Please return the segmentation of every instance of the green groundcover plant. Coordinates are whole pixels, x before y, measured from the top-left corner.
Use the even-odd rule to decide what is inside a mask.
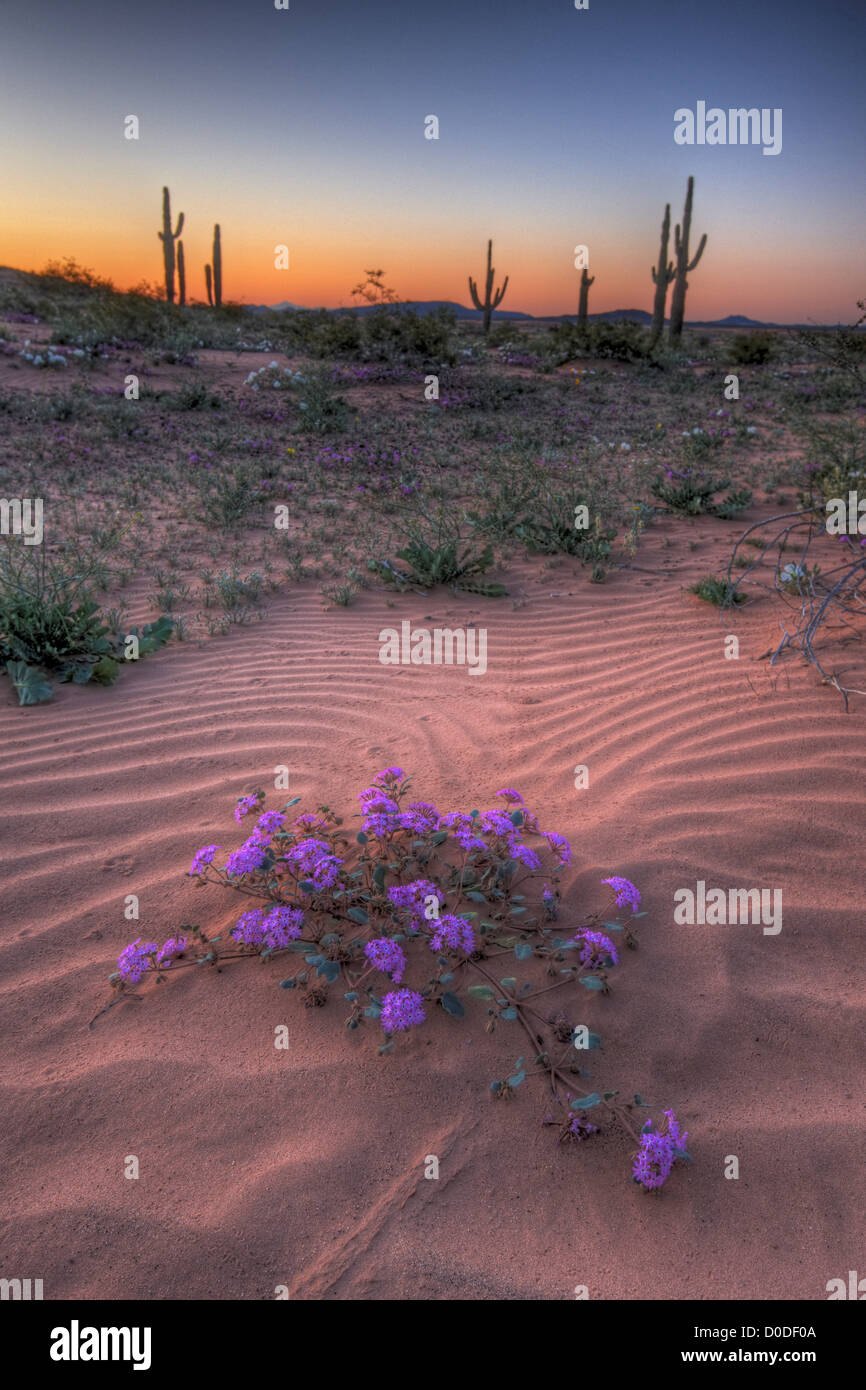
[[[359,794],[361,829],[352,835],[328,806],[291,816],[297,797],[278,810],[264,811],[261,789],[237,799],[235,821],[255,818],[252,833],[217,866],[218,844],[205,845],[195,854],[188,874],[198,882],[220,884],[260,903],[245,910],[225,936],[210,936],[198,926],[183,926],[161,945],[138,938],[122,951],[110,983],[117,992],[101,1014],[149,980],[161,983],[183,966],[221,968],[225,961],[247,957],[266,962],[297,958],[298,968],[278,982],[314,1008],[342,999],[346,1028],[375,1030],[380,1054],[391,1053],[405,1034],[423,1026],[437,1007],[456,1021],[473,1018],[488,1031],[516,1029],[527,1051],[490,1082],[491,1097],[509,1101],[523,1084],[535,1084],[548,1093],[542,1124],[556,1127],[560,1141],[584,1142],[608,1121],[621,1127],[636,1144],[631,1176],[645,1191],[662,1187],[676,1160],[690,1160],[673,1111],[665,1111],[665,1129],[637,1125],[635,1111],[649,1106],[638,1093],[623,1104],[618,1091],[587,1089],[583,1052],[602,1047],[601,1038],[560,1010],[550,1013],[550,993],[565,988],[608,996],[620,952],[610,933],[621,934],[626,948],[635,948],[640,892],[629,880],[615,875],[603,880],[614,892],[617,906],[632,909],[628,924],[591,915],[575,930],[558,928],[559,873],[571,860],[570,843],[557,832],[544,831],[517,791],[506,787],[495,793],[503,804],[487,811],[442,813],[429,802],[408,800],[411,781],[399,767],[389,767]],[[535,976],[519,981],[517,971]]]

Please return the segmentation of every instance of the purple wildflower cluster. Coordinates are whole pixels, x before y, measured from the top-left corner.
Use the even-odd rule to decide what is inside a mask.
[[[402,989],[384,996],[381,1009],[381,1021],[383,1029],[387,1033],[406,1030],[410,1027],[419,1025],[426,1020],[423,997],[420,993],[407,989]]]
[[[633,912],[637,911],[641,901],[640,893],[633,883],[627,879],[620,876],[613,876],[601,882],[611,886],[615,895],[617,906],[621,906],[625,903],[630,903]]]
[[[378,938],[368,942],[365,948],[365,956],[372,966],[381,971],[390,975],[394,983],[400,983],[404,974],[407,962],[404,954],[399,944],[389,938]]]
[[[669,1175],[676,1158],[684,1156],[688,1134],[681,1132],[673,1110],[666,1110],[667,1129],[664,1134],[645,1128],[640,1137],[640,1148],[635,1156],[633,1166],[633,1180],[648,1190],[661,1187]]]
[[[147,971],[153,967],[160,969],[168,968],[173,958],[180,954],[186,949],[187,942],[185,937],[169,937],[161,948],[153,941],[146,942],[140,937],[122,950],[117,962],[119,975],[126,984],[134,985],[139,983]]]
[[[594,969],[602,968],[610,957],[614,965],[618,964],[618,954],[612,941],[603,933],[584,929],[576,934],[573,939],[580,944],[580,958],[582,965]]]
[[[344,861],[333,855],[330,845],[325,841],[314,838],[308,838],[301,841],[289,850],[285,858],[300,880],[313,884],[313,891],[319,893],[335,886],[340,866]]]
[[[465,919],[452,914],[446,914],[437,920],[431,938],[431,949],[438,952],[446,948],[456,951],[463,951],[470,955],[475,949],[474,935],[471,924]]]
[[[419,879],[405,885],[395,885],[388,888],[388,897],[396,911],[408,914],[410,927],[418,931],[425,922],[425,900],[432,896],[440,903],[438,887],[430,880]]]
[[[286,951],[298,942],[310,968],[279,983],[286,988],[303,987],[307,1004],[325,1003],[329,987],[341,979],[351,1011],[346,1025],[354,1030],[367,1018],[378,1018],[386,1037],[381,1052],[392,1049],[391,1036],[425,1023],[428,1005],[440,1003],[445,1014],[463,1016],[458,990],[475,971],[485,930],[498,953],[513,946],[517,960],[556,959],[563,944],[538,918],[555,921],[560,906],[559,871],[571,863],[572,847],[562,834],[542,829],[517,789],[503,786],[495,794],[501,804],[486,810],[440,812],[431,801],[405,801],[410,783],[401,767],[388,766],[359,795],[363,828],[357,851],[327,806],[289,818],[290,804],[280,811],[265,811],[262,791],[239,796],[233,811],[238,825],[254,815],[252,834],[217,867],[214,859],[221,846],[207,843],[196,852],[188,874],[202,882],[211,880],[266,901],[242,913],[227,935],[242,954]],[[648,1126],[641,1135],[633,1167],[633,1179],[647,1189],[661,1186],[686,1145],[672,1111],[666,1111],[667,1131],[658,1134]],[[187,948],[185,936],[170,936],[162,946],[139,937],[122,951],[112,983],[118,989],[138,984],[147,972],[164,969]],[[502,982],[505,999],[487,986],[469,992],[488,999],[489,1030],[512,1023],[526,1006],[543,1029],[545,1020],[524,1002],[529,985],[506,977]],[[541,882],[542,913],[525,918],[521,936],[498,936],[510,915],[528,910],[516,888],[528,875],[514,877],[517,864],[535,875],[542,870],[542,855],[553,859],[549,882]],[[618,951],[607,934],[583,926],[572,936],[582,967],[593,971],[619,962]],[[422,965],[420,990],[405,986],[409,964],[405,942],[421,936],[440,961],[434,979]],[[566,1111],[559,1122],[561,1140],[582,1142],[598,1131],[584,1112]],[[642,897],[630,880],[614,875],[602,881],[612,888],[618,905],[627,904],[637,913]],[[528,1076],[521,1059],[505,1081],[490,1083],[495,1095],[510,1095]],[[387,978],[389,991],[381,1000],[368,979],[375,970]],[[550,1024],[552,1036],[565,1042],[570,1024],[563,1015]],[[208,963],[219,958],[218,940],[201,934]],[[409,877],[423,865],[431,877]],[[569,1084],[557,1065],[550,1074]],[[526,841],[536,835],[538,849]]]
[[[304,919],[304,911],[284,906],[277,906],[268,911],[261,909],[254,909],[242,914],[230,934],[235,941],[245,945],[275,949],[285,948],[291,941],[300,937]]]

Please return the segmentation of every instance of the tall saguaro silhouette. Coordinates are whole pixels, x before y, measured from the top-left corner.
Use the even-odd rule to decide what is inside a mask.
[[[588,292],[596,277],[589,277],[588,272],[586,267],[584,267],[581,275],[578,320],[578,328],[581,329],[585,328],[587,323],[588,303]]]
[[[163,230],[157,234],[163,242],[166,296],[168,302],[174,303],[175,297],[175,268],[176,262],[175,241],[179,239],[183,228],[184,214],[180,213],[176,230],[172,234],[171,225],[171,216],[170,195],[168,187],[163,187]]]
[[[492,310],[498,307],[502,300],[506,291],[508,283],[507,275],[501,288],[494,293],[493,286],[495,271],[491,263],[492,253],[492,238],[488,243],[485,295],[483,303],[478,294],[476,282],[469,276],[469,289],[475,308],[483,312],[483,330],[485,334],[489,332]]]
[[[661,236],[658,262],[658,266],[652,268],[652,278],[656,288],[651,329],[651,347],[657,343],[663,331],[668,287],[675,277],[673,261],[668,261],[668,251],[670,228],[670,204],[667,204],[661,230]]]
[[[675,281],[671,304],[671,317],[669,335],[671,341],[679,340],[682,332],[687,284],[687,275],[697,266],[707,243],[707,234],[703,235],[693,259],[689,262],[689,245],[691,225],[694,177],[690,176],[688,180],[687,193],[683,217],[682,232],[679,223],[675,228],[675,246],[676,262]]]

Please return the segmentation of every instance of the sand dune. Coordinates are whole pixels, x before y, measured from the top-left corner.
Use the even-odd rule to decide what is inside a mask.
[[[113,690],[61,687],[52,705],[20,711],[8,696],[0,712],[4,756],[2,949],[4,1265],[45,1281],[45,1297],[268,1299],[284,1284],[292,1298],[569,1299],[582,1283],[594,1298],[826,1298],[825,1282],[863,1263],[864,1224],[847,1176],[859,1171],[865,1115],[859,1083],[863,1014],[857,857],[862,776],[858,718],[798,667],[778,680],[750,659],[766,646],[767,616],[738,615],[743,659],[725,662],[716,613],[681,592],[677,578],[616,574],[604,586],[523,566],[524,607],[467,596],[364,593],[351,610],[325,610],[314,592],[273,600],[267,622],[196,648],[173,647],[149,658]],[[220,976],[189,971],[88,1026],[120,948],[139,932],[161,938],[184,922],[226,926],[237,916],[237,898],[183,877],[199,844],[239,842],[230,811],[238,794],[269,782],[276,763],[289,765],[292,793],[353,815],[353,796],[381,766],[398,762],[442,811],[491,804],[494,789],[509,784],[574,844],[561,917],[608,905],[600,878],[620,872],[641,886],[646,909],[639,952],[627,954],[610,999],[590,998],[585,1011],[606,1042],[593,1076],[678,1111],[695,1163],[678,1167],[658,1198],[630,1183],[630,1143],[613,1131],[568,1150],[541,1127],[541,1091],[493,1106],[487,1086],[512,1044],[440,1015],[383,1059],[369,1038],[341,1029],[337,1005],[309,1011],[276,987],[279,965],[232,964]],[[387,668],[378,661],[378,631],[406,619],[425,626],[478,624],[488,630],[488,672],[474,679],[464,668]],[[673,891],[701,879],[709,885],[783,888],[784,928],[773,938],[756,926],[674,926]],[[123,920],[125,894],[140,895],[141,923]],[[440,1181],[424,1180],[424,1156],[439,1155]],[[273,1027],[288,1024],[289,1052],[274,1050]],[[739,1156],[740,1180],[723,1178],[727,1154]],[[139,1157],[140,1179],[123,1177],[128,1154]],[[577,764],[589,767],[589,788],[574,789]]]

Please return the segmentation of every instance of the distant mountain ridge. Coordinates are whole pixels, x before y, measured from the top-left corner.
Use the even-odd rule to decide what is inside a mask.
[[[840,327],[845,325],[785,324],[756,320],[744,315],[735,314],[716,320],[686,320],[686,326],[693,328],[729,328],[762,329]],[[410,309],[422,316],[443,308],[450,309],[459,321],[481,321],[484,313],[453,301],[432,300],[428,301],[407,301],[402,307]],[[587,315],[590,322],[632,322],[643,326],[651,324],[652,316],[648,311],[637,309],[619,309]],[[532,322],[557,321],[577,321],[577,314],[571,313],[535,315],[521,311],[500,309],[492,311],[492,319],[498,321]],[[319,311],[334,314],[347,314],[368,315],[381,306],[374,305],[351,306],[335,308],[320,306]],[[275,305],[246,305],[251,312],[280,312],[290,310],[304,311],[304,306],[283,302]]]

